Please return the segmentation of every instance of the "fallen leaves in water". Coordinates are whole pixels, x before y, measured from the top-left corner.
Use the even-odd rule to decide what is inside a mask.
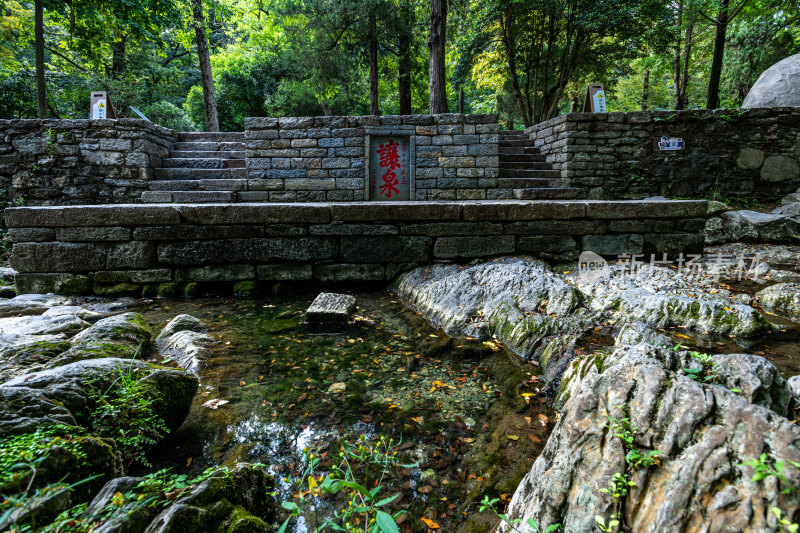
[[[440,528],[439,524],[434,521],[423,516],[424,517],[420,517],[420,520],[424,523],[425,523],[428,528],[433,529],[438,529]]]
[[[202,404],[203,407],[206,407],[212,409],[216,409],[230,402],[228,400],[218,399],[212,399]]]
[[[549,418],[545,415],[541,413],[537,415],[539,423],[544,427],[547,427],[549,420]]]
[[[507,434],[506,436],[509,440],[516,441],[519,439],[519,436],[515,435]]]
[[[529,434],[528,437],[535,443],[540,443],[542,442],[540,438],[536,437],[535,435]]]

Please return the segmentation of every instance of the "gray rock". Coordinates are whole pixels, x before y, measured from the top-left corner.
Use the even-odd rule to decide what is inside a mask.
[[[23,294],[7,300],[0,300],[0,318],[21,315],[38,315],[43,313],[52,307],[60,305],[65,305],[70,301],[69,299],[51,294]]]
[[[71,347],[70,342],[58,336],[18,336],[14,338],[15,344],[3,348],[0,352],[0,383],[21,375],[40,370],[54,358]],[[5,343],[8,338],[0,338],[0,343]]]
[[[198,373],[204,362],[211,354],[210,346],[216,341],[213,337],[205,333],[207,326],[200,320],[190,315],[183,314],[177,316],[165,326],[156,339],[155,344],[161,355],[174,361],[182,368],[193,373]]]
[[[566,402],[547,445],[517,489],[508,508],[509,518],[534,519],[543,526],[560,523],[564,531],[594,531],[596,514],[607,519],[615,511],[612,499],[598,490],[607,486],[615,473],[629,473],[634,483],[621,509],[626,529],[635,532],[733,531],[765,531],[777,529],[775,516],[769,511],[772,507],[795,509],[800,503],[799,494],[781,495],[774,479],[751,483],[753,469],[742,464],[765,453],[767,461],[800,461],[800,451],[793,445],[800,437],[800,429],[789,420],[719,385],[697,383],[676,370],[681,363],[681,354],[640,344],[618,348],[606,361],[604,371],[589,370]],[[656,449],[661,452],[660,467],[635,470],[627,466],[622,442],[608,427],[608,416],[630,416],[635,448],[645,452]],[[789,484],[800,484],[800,471],[784,470]],[[748,367],[748,373],[759,374]]]
[[[773,209],[772,213],[777,215],[781,215],[792,218],[800,220],[800,198],[796,202],[784,204],[777,208]]]
[[[800,283],[778,283],[759,291],[755,296],[763,307],[777,314],[789,317],[795,319],[800,319]]]
[[[769,214],[746,210],[726,212],[722,214],[724,229],[730,241],[755,242],[795,242],[800,241],[800,222],[782,215]]]
[[[788,384],[792,392],[796,404],[800,404],[800,376],[793,376],[787,380],[787,384]]]
[[[751,307],[730,303],[721,291],[710,292],[711,288],[702,285],[701,281],[667,268],[643,265],[633,273],[623,265],[611,265],[604,270],[591,272],[577,270],[572,276],[577,287],[591,297],[590,306],[599,311],[611,311],[628,321],[640,321],[651,327],[663,328],[678,327],[709,334],[749,337],[773,330],[773,326]]]
[[[800,54],[795,54],[784,59],[773,65],[763,72],[751,89],[742,104],[742,108],[796,107],[800,106],[800,58]]]
[[[307,323],[326,323],[331,322],[346,323],[351,320],[356,308],[356,299],[353,295],[330,293],[320,293],[314,300],[307,310],[305,316]]]
[[[761,180],[767,182],[775,182],[794,181],[800,174],[800,166],[796,159],[788,156],[780,155],[774,155],[767,158],[764,162],[760,172]]]
[[[0,333],[21,336],[55,335],[60,334],[72,335],[88,327],[89,323],[72,314],[53,314],[49,315],[43,314],[42,315],[26,316],[11,318],[0,318]]]
[[[704,234],[705,244],[710,245],[723,243],[728,240],[728,235],[725,230],[723,220],[719,217],[712,217],[707,219]]]
[[[644,322],[636,321],[624,323],[621,327],[615,338],[615,344],[617,347],[627,345],[634,345],[642,343],[654,346],[669,348],[675,344],[671,338],[658,332]]]
[[[591,326],[591,318],[581,307],[583,295],[543,263],[526,257],[509,257],[470,266],[436,264],[415,269],[400,276],[392,289],[414,309],[434,325],[441,328],[450,336],[490,339],[494,337],[515,353],[527,359],[538,360],[544,356],[543,365],[550,376],[558,375],[571,354],[569,346]],[[557,342],[545,355],[548,345]]]
[[[748,147],[742,147],[738,157],[736,163],[739,168],[750,170],[755,170],[759,169],[764,161],[765,155],[764,151]]]

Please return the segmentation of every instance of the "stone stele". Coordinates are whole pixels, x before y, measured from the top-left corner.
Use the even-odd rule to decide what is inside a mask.
[[[762,73],[744,100],[742,107],[747,108],[792,107],[800,107],[800,54],[795,54],[784,59],[773,65]]]

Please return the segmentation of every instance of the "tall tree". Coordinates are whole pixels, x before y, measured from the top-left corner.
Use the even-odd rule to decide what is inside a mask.
[[[715,29],[715,35],[711,69],[709,77],[708,90],[706,106],[707,109],[715,109],[720,107],[719,91],[728,26],[746,6],[749,0],[742,0],[738,4],[731,5],[730,0],[717,0],[718,8],[716,16],[712,18],[703,10],[699,11],[700,15],[712,23]]]
[[[408,115],[412,113],[411,77],[412,63],[411,46],[413,38],[413,25],[412,10],[410,9],[409,0],[400,0],[400,20],[397,33],[398,39],[398,89],[399,111],[400,115]]]
[[[47,108],[45,75],[44,54],[44,24],[43,20],[44,14],[43,0],[35,0],[34,2],[35,62],[35,72],[37,92],[38,117],[42,119],[48,116]]]
[[[372,8],[368,16],[369,61],[369,88],[370,110],[370,115],[380,115],[379,104],[378,71],[378,43],[376,15],[372,6],[369,6]]]
[[[447,0],[431,0],[430,26],[428,39],[429,61],[429,88],[430,92],[429,107],[430,114],[448,113],[448,106],[446,90],[446,65],[445,60],[447,16]]]
[[[206,130],[210,132],[219,132],[219,126],[217,112],[217,106],[214,91],[214,85],[211,67],[209,50],[205,32],[205,21],[202,8],[202,0],[192,0],[192,5],[193,23],[195,31],[198,56],[201,74],[201,80],[204,98],[204,107],[206,122]]]

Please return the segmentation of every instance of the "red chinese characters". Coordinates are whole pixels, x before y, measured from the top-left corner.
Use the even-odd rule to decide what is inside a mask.
[[[379,157],[379,166],[387,170],[383,177],[383,185],[380,186],[380,193],[390,200],[393,194],[399,194],[399,190],[396,187],[399,181],[394,170],[401,167],[398,150],[400,144],[390,139],[388,143],[379,145],[379,147],[376,151]]]

